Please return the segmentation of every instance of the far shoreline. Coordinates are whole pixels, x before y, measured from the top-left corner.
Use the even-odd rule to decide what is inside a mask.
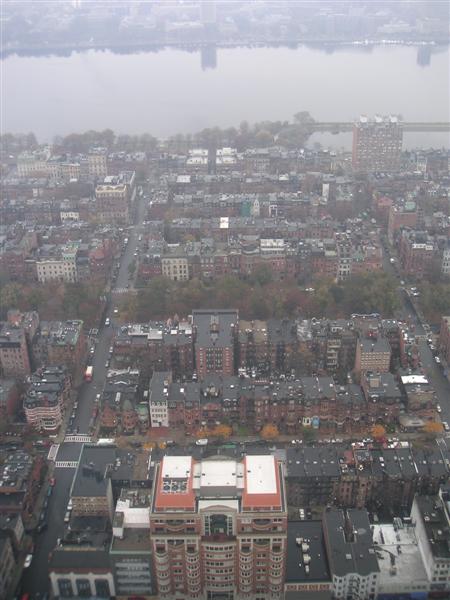
[[[141,52],[158,52],[170,49],[175,49],[188,52],[197,52],[209,47],[213,47],[217,49],[264,48],[276,48],[297,49],[301,46],[315,48],[338,49],[351,48],[363,50],[381,46],[402,46],[420,48],[442,48],[450,45],[450,39],[414,40],[380,39],[322,40],[315,38],[305,38],[298,40],[273,40],[223,41],[204,40],[188,42],[172,41],[159,42],[143,41],[118,43],[98,42],[55,44],[23,45],[4,48],[0,51],[0,59],[5,59],[12,56],[25,57],[34,57],[58,55],[67,56],[74,52],[109,51],[113,53],[122,54]]]

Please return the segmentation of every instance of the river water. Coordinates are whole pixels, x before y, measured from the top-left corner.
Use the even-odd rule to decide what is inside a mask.
[[[1,61],[2,132],[34,132],[40,141],[51,141],[53,136],[93,129],[111,128],[118,133],[150,133],[158,137],[197,131],[203,128],[238,126],[241,121],[288,120],[298,111],[307,111],[318,121],[351,121],[360,114],[401,114],[406,121],[449,121],[449,47],[420,48],[409,46],[343,47],[335,49],[304,47],[294,48],[274,47],[214,49],[191,52],[175,49],[120,54],[109,51],[73,52],[66,56],[9,56]],[[405,147],[420,145],[431,147],[449,146],[449,135],[445,133],[405,134]],[[350,135],[315,134],[310,141],[338,147],[350,145]]]

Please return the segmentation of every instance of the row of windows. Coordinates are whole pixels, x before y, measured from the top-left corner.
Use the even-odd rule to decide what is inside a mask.
[[[81,597],[88,597],[95,595],[100,598],[108,598],[111,597],[108,579],[95,579],[93,589],[91,589],[91,581],[88,579],[76,579],[75,584],[76,594]],[[71,579],[58,579],[58,586],[61,597],[68,598],[74,596],[74,591]]]

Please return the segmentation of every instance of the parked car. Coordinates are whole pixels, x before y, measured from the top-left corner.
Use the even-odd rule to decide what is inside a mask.
[[[47,521],[44,521],[38,525],[37,530],[36,528],[37,533],[41,533],[47,529],[48,525]]]
[[[27,554],[27,555],[24,562],[24,568],[26,568],[30,567],[31,563],[33,559],[33,554]]]

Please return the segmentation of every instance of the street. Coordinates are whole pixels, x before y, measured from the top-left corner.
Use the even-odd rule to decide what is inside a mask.
[[[50,500],[46,519],[49,526],[41,533],[36,533],[33,560],[30,567],[24,570],[20,587],[20,593],[29,593],[32,598],[38,598],[49,590],[48,563],[50,554],[55,547],[64,530],[64,518],[75,471],[74,467],[60,466],[58,464],[78,461],[83,442],[65,441],[59,446],[55,461],[54,475],[56,482]],[[78,389],[77,398],[78,405],[72,427],[76,439],[77,428],[79,436],[88,434],[96,395],[102,391],[107,371],[106,363],[109,358],[109,349],[112,343],[114,331],[114,321],[113,310],[121,295],[113,291],[125,289],[128,283],[128,268],[133,259],[137,247],[140,228],[144,220],[147,201],[144,197],[137,197],[136,216],[134,225],[130,227],[126,235],[129,241],[121,258],[119,271],[115,287],[112,291],[106,314],[111,320],[111,326],[101,325],[92,362],[94,369],[92,382],[83,382]]]
[[[437,364],[426,340],[425,338],[418,342],[421,360],[424,371],[435,390],[438,403],[442,410],[440,416],[442,421],[450,422],[450,384],[443,372],[441,366]],[[383,269],[397,279],[398,283],[398,293],[400,301],[400,306],[396,313],[397,318],[414,324],[416,334],[422,337],[426,338],[427,334],[418,316],[414,305],[404,287],[400,282],[401,276],[390,262],[389,257],[384,251]]]

